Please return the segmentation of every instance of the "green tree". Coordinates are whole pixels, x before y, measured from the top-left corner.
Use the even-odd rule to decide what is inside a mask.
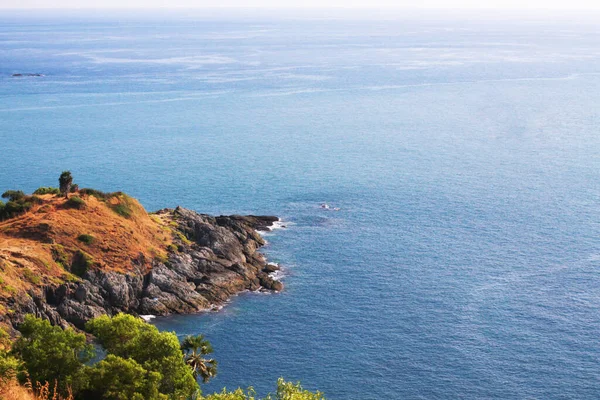
[[[224,389],[219,393],[215,393],[202,398],[199,400],[255,400],[255,396],[256,394],[254,390],[250,388],[246,391],[240,388],[232,392]]]
[[[325,400],[324,395],[320,392],[311,392],[302,388],[302,386],[298,383],[286,382],[283,378],[279,378],[277,385],[277,390],[275,395],[270,394],[263,400]],[[240,389],[230,392],[224,389],[219,393],[215,393],[201,398],[201,400],[257,400],[255,391],[251,388],[246,391]]]
[[[37,318],[32,315],[27,315],[19,328],[22,335],[13,345],[12,353],[23,361],[25,370],[34,385],[38,382],[42,384],[47,382],[52,385],[58,381],[58,391],[65,394],[68,386],[77,391],[82,384],[83,364],[91,359],[94,353],[92,346],[86,344],[86,338],[84,334],[78,333],[71,329],[63,329],[58,326],[52,326],[48,321]]]
[[[66,197],[64,198],[68,198],[68,194],[70,193],[71,187],[73,180],[72,176],[70,171],[63,171],[59,178],[59,186],[60,192]]]
[[[217,361],[214,359],[207,359],[203,357],[212,353],[213,349],[210,343],[202,335],[196,336],[186,336],[181,345],[181,349],[184,354],[184,358],[186,363],[192,370],[194,378],[201,377],[204,383],[207,383],[212,377],[216,376],[217,370]]]
[[[80,397],[89,400],[166,400],[169,396],[159,393],[159,387],[162,376],[157,372],[148,371],[132,359],[126,359],[110,354],[105,359],[99,362],[92,367],[87,369],[88,383],[88,389],[83,391]]]
[[[307,390],[303,389],[299,382],[298,383],[286,382],[283,378],[279,378],[277,383],[276,400],[325,400],[323,393],[319,392],[311,392]],[[270,395],[264,400],[272,400],[272,397]]]
[[[161,377],[159,389],[160,393],[169,395],[173,399],[186,399],[196,394],[199,388],[190,368],[184,362],[177,337],[173,332],[161,332],[154,326],[147,323],[139,318],[124,314],[119,314],[113,317],[102,316],[89,321],[86,325],[86,330],[93,333],[108,353],[124,358],[130,358],[134,360],[146,370],[159,373]]]

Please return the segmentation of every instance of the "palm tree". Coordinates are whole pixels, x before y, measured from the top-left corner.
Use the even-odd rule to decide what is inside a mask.
[[[213,353],[212,345],[205,339],[203,335],[199,335],[197,336],[186,336],[181,345],[181,349],[184,354],[184,359],[187,365],[191,367],[194,378],[202,377],[202,381],[206,383],[217,374],[217,361],[213,359],[205,359],[203,356]]]

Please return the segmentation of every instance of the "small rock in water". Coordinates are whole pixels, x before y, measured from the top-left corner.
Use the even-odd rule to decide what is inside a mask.
[[[12,77],[42,77],[45,75],[38,73],[16,73],[12,74]]]

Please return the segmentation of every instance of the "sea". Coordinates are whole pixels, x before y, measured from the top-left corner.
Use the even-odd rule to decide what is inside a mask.
[[[278,294],[244,293],[235,297],[219,311],[155,318],[152,324],[178,335],[203,334],[212,342],[219,369],[217,377],[202,386],[204,393],[251,386],[261,395],[274,391],[279,376],[323,392],[330,400],[432,399],[598,399],[600,395],[600,16],[592,14],[391,10],[273,10],[210,9],[168,11],[0,11],[0,190],[55,186],[62,170],[71,170],[76,184],[106,191],[121,190],[139,199],[148,211],[179,205],[209,214],[279,215],[285,228],[265,233],[264,254],[283,267],[285,290]]]

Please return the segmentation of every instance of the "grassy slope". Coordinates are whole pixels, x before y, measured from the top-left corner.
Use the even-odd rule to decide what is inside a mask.
[[[0,223],[0,303],[8,297],[17,295],[35,286],[59,284],[67,280],[79,279],[72,273],[72,263],[78,252],[84,252],[90,268],[100,268],[128,273],[133,270],[132,260],[145,259],[145,267],[149,269],[149,262],[154,258],[165,258],[167,246],[172,242],[172,233],[169,227],[169,221],[162,221],[156,216],[148,214],[140,203],[124,194],[119,194],[105,200],[89,195],[81,196],[86,205],[79,209],[69,207],[66,199],[52,195],[42,195],[42,204],[36,204],[29,212]],[[82,235],[91,235],[93,239],[86,242],[78,238]],[[0,315],[10,311],[0,306]]]

